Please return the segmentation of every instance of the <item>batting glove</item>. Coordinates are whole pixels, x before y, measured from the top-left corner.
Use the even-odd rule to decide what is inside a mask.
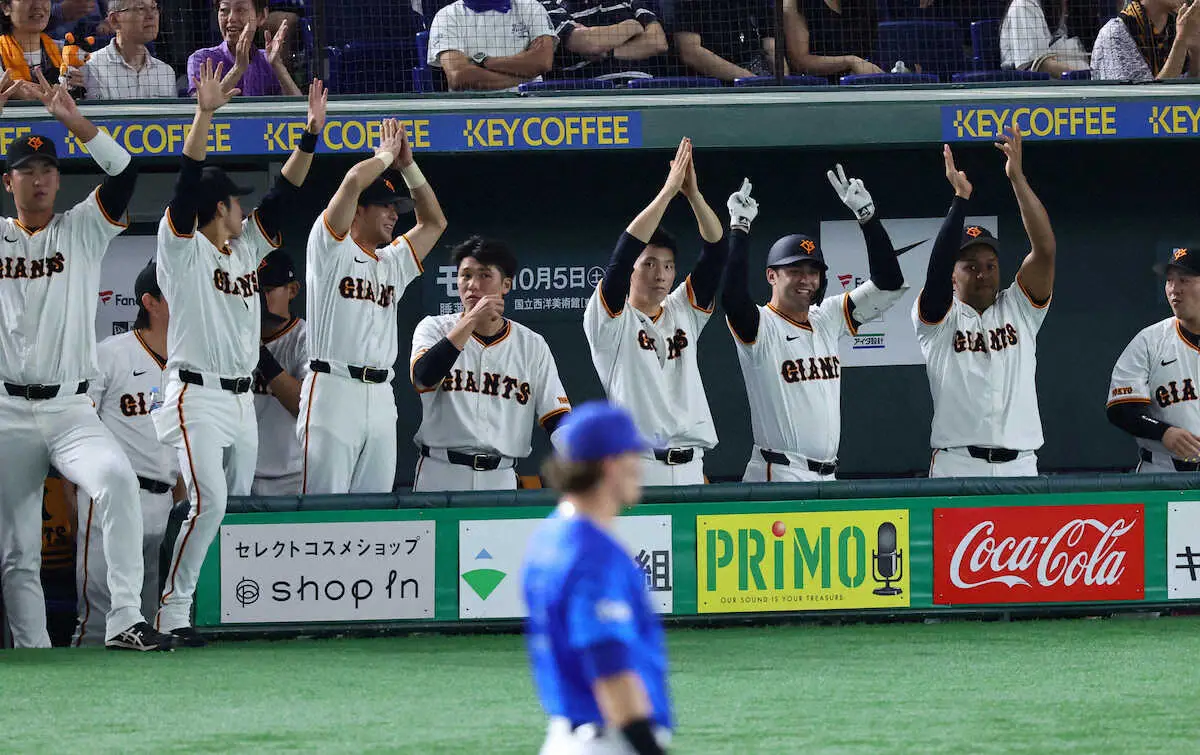
[[[728,200],[727,205],[729,211],[731,228],[740,228],[748,232],[751,224],[758,214],[758,202],[749,195],[752,189],[751,182],[746,178],[739,190],[731,195]]]
[[[872,198],[865,188],[862,181],[857,178],[847,179],[842,166],[839,164],[835,166],[835,171],[827,171],[827,177],[840,199],[856,216],[860,224],[864,224],[875,216],[875,206]]]

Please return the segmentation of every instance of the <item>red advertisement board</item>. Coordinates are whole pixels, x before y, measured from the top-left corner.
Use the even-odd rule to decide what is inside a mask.
[[[1125,600],[1144,599],[1144,506],[1134,505],[1043,506],[988,508],[947,508],[934,510],[934,603],[944,605]]]

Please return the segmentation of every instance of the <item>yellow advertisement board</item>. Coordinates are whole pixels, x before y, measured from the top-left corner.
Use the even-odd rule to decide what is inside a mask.
[[[723,613],[908,607],[910,599],[908,559],[909,551],[908,510],[857,511],[697,516],[698,613]]]

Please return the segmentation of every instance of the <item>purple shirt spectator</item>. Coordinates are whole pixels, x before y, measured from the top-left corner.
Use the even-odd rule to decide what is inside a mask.
[[[260,96],[281,96],[283,92],[276,73],[262,50],[256,48],[251,55],[249,66],[238,85],[243,96],[251,97]],[[187,62],[188,92],[190,96],[196,94],[195,82],[199,77],[200,68],[205,60],[212,59],[215,65],[222,62],[226,73],[236,65],[235,56],[228,43],[224,42],[217,46],[199,49],[190,55]]]

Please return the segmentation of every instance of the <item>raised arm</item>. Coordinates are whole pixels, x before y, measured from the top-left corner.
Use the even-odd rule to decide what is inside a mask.
[[[196,189],[199,183],[207,149],[207,144],[212,115],[215,111],[228,102],[231,97],[239,93],[240,89],[224,90],[221,80],[223,64],[214,65],[212,60],[206,60],[200,65],[199,76],[195,82],[197,106],[191,129],[185,137],[180,173],[177,178],[174,193],[167,207],[168,218],[176,235],[189,236],[194,232],[197,218]]]
[[[1025,177],[1023,170],[1022,137],[1018,131],[1010,129],[995,146],[1007,155],[1005,171],[1012,185],[1018,204],[1023,224],[1031,244],[1031,250],[1024,260],[1017,274],[1018,282],[1037,305],[1043,304],[1051,298],[1055,273],[1056,241],[1047,212]]]
[[[727,246],[724,242],[724,232],[722,222],[705,200],[698,186],[693,152],[693,159],[689,161],[687,174],[681,188],[682,193],[686,196],[696,218],[700,234],[704,243],[700,257],[690,277],[695,304],[705,310],[710,310],[716,297],[727,254]]]
[[[401,142],[395,165],[400,172],[414,202],[416,224],[404,235],[419,261],[423,261],[439,240],[447,227],[447,219],[432,188],[415,162],[411,143],[408,139],[406,130],[401,126],[400,131]]]
[[[288,21],[285,19],[274,34],[269,30],[264,30],[264,38],[265,44],[264,53],[277,79],[283,96],[301,96],[302,92],[292,77],[283,58],[283,47],[289,31]],[[310,105],[311,103],[311,90],[310,92]]]
[[[396,161],[396,156],[400,153],[404,131],[396,119],[386,119],[381,125],[381,134],[380,143],[372,157],[356,164],[348,171],[325,211],[325,219],[331,231],[338,237],[343,237],[350,230],[361,193]]]
[[[828,179],[842,201],[855,215],[863,232],[867,250],[871,279],[881,291],[898,291],[904,284],[902,271],[891,240],[878,217],[873,199],[866,189],[861,179],[855,178],[847,179],[843,168],[839,163],[834,170],[826,172]]]
[[[750,296],[748,276],[749,227],[758,214],[758,203],[750,195],[752,187],[749,179],[745,179],[739,191],[730,196],[727,204],[730,214],[729,255],[725,266],[725,279],[721,294],[721,303],[730,326],[739,340],[748,344],[756,341],[760,320],[760,313]]]
[[[1176,36],[1163,67],[1155,77],[1159,80],[1165,80],[1177,78],[1183,73],[1184,65],[1188,58],[1189,51],[1188,47],[1200,29],[1200,12],[1196,11],[1195,2],[1183,5],[1176,17]]]
[[[973,189],[964,172],[957,170],[952,153],[948,145],[943,145],[943,152],[947,178],[955,190],[954,200],[935,240],[928,264],[925,284],[918,298],[918,312],[923,321],[931,324],[940,322],[950,309],[953,299],[953,288],[952,277],[965,217],[967,204]]]
[[[270,239],[275,239],[279,233],[297,190],[304,182],[311,166],[314,153],[325,124],[327,104],[327,92],[319,79],[314,79],[310,87],[306,128],[297,147],[293,151],[271,188],[258,204],[255,212],[265,234]]]

